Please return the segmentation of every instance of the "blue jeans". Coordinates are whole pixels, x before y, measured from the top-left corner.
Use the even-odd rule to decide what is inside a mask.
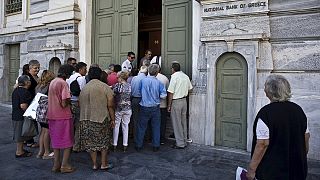
[[[152,133],[152,143],[153,147],[159,147],[160,145],[160,125],[161,121],[160,116],[160,108],[159,106],[151,107],[147,107],[141,106],[140,110],[140,114],[137,126],[137,130],[135,138],[136,147],[141,148],[143,145],[144,136],[147,128],[148,122],[151,121]]]

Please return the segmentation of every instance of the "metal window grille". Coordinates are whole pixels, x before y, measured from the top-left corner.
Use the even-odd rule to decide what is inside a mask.
[[[16,13],[20,13],[22,10],[22,0],[6,0],[6,15],[14,14]]]

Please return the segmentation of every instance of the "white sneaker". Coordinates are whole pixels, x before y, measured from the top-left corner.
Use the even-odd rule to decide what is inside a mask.
[[[187,139],[186,142],[188,143],[192,143],[194,141],[191,139]]]

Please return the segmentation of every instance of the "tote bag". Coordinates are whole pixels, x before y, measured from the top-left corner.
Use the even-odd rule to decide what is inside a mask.
[[[33,137],[37,135],[38,135],[38,128],[37,123],[32,117],[28,116],[26,117],[24,117],[24,123],[23,121],[21,136],[28,137]]]

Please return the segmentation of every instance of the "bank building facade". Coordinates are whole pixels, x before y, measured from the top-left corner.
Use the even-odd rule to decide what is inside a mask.
[[[129,50],[135,52],[140,59],[146,49],[152,49],[154,55],[162,57],[161,66],[163,74],[170,77],[171,71],[170,66],[172,61],[180,62],[182,69],[191,78],[194,88],[189,97],[189,136],[194,143],[212,146],[227,150],[251,151],[251,147],[253,122],[257,111],[269,102],[263,90],[266,77],[272,73],[284,75],[291,83],[293,94],[292,101],[300,105],[306,113],[311,136],[308,158],[320,160],[320,86],[320,0],[315,0],[159,0],[2,0],[0,6],[0,102],[10,101],[12,90],[16,79],[22,71],[22,66],[32,59],[39,60],[42,69],[49,69],[56,72],[60,65],[65,63],[67,57],[73,57],[88,64],[97,63],[105,70],[110,63],[123,63]]]

